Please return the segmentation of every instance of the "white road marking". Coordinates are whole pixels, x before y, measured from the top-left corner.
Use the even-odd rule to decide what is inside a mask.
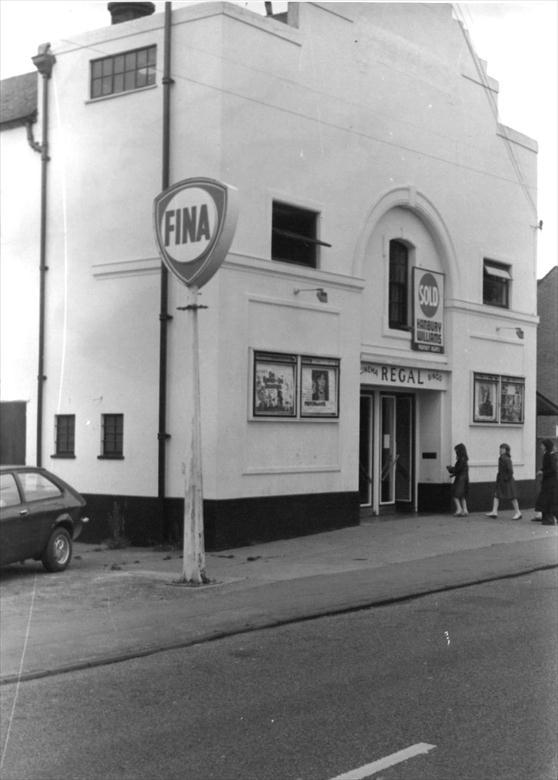
[[[426,743],[418,743],[402,750],[371,763],[337,776],[330,780],[363,780],[382,770],[384,770],[394,765],[405,761],[418,755],[426,754],[437,747]]]

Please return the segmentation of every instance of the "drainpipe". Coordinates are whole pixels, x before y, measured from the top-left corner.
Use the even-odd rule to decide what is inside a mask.
[[[165,265],[161,262],[160,291],[160,304],[159,397],[158,461],[158,496],[164,538],[168,540],[169,534],[165,499],[166,495],[166,443],[170,436],[166,431],[167,403],[167,337],[168,323],[172,318],[168,313],[168,272]],[[164,41],[163,100],[162,174],[162,190],[168,189],[170,178],[170,97],[171,87],[174,82],[170,75],[171,69],[171,2],[165,2]]]
[[[46,43],[39,46],[37,55],[32,58],[33,63],[43,78],[42,103],[42,143],[33,148],[41,152],[41,193],[40,216],[40,292],[39,315],[39,343],[37,389],[37,422],[36,445],[36,466],[42,466],[43,396],[44,383],[47,378],[44,374],[45,330],[45,305],[46,273],[48,269],[46,262],[47,204],[47,177],[49,157],[49,97],[48,84],[56,58],[50,51],[50,43]]]

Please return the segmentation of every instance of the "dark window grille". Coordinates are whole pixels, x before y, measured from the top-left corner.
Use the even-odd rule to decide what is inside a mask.
[[[408,247],[400,241],[391,240],[389,250],[389,327],[393,329],[409,330],[408,314],[409,298]]]
[[[95,60],[91,62],[91,95],[92,99],[120,93],[137,89],[155,84],[156,76],[156,45],[124,53]]]
[[[506,265],[486,260],[485,259],[483,267],[483,304],[505,308],[509,308],[511,277],[510,267]]]
[[[106,414],[102,416],[102,458],[123,458],[123,414]]]
[[[56,415],[56,441],[55,452],[57,456],[66,457],[75,455],[75,415]]]
[[[316,268],[318,255],[317,247],[320,245],[331,246],[325,242],[318,240],[316,236],[318,213],[279,202],[274,202],[272,214],[272,260],[287,262]]]

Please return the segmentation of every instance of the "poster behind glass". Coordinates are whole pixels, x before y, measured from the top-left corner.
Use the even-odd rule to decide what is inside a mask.
[[[473,422],[498,423],[498,397],[499,377],[496,375],[482,374],[474,374],[474,407]]]
[[[296,379],[297,359],[295,355],[288,355],[273,353],[255,353],[254,360],[253,416],[259,417],[296,417]]]
[[[301,360],[301,417],[338,417],[339,413],[339,361],[335,359],[314,358],[304,357]]]
[[[524,397],[525,383],[523,378],[501,376],[501,383],[500,406],[500,423],[522,424],[524,421]]]

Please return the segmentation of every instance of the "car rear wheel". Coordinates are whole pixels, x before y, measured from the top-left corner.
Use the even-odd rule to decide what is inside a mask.
[[[72,556],[72,541],[69,533],[65,528],[59,527],[52,532],[42,557],[42,563],[46,570],[50,572],[59,572],[64,570],[68,565]]]

